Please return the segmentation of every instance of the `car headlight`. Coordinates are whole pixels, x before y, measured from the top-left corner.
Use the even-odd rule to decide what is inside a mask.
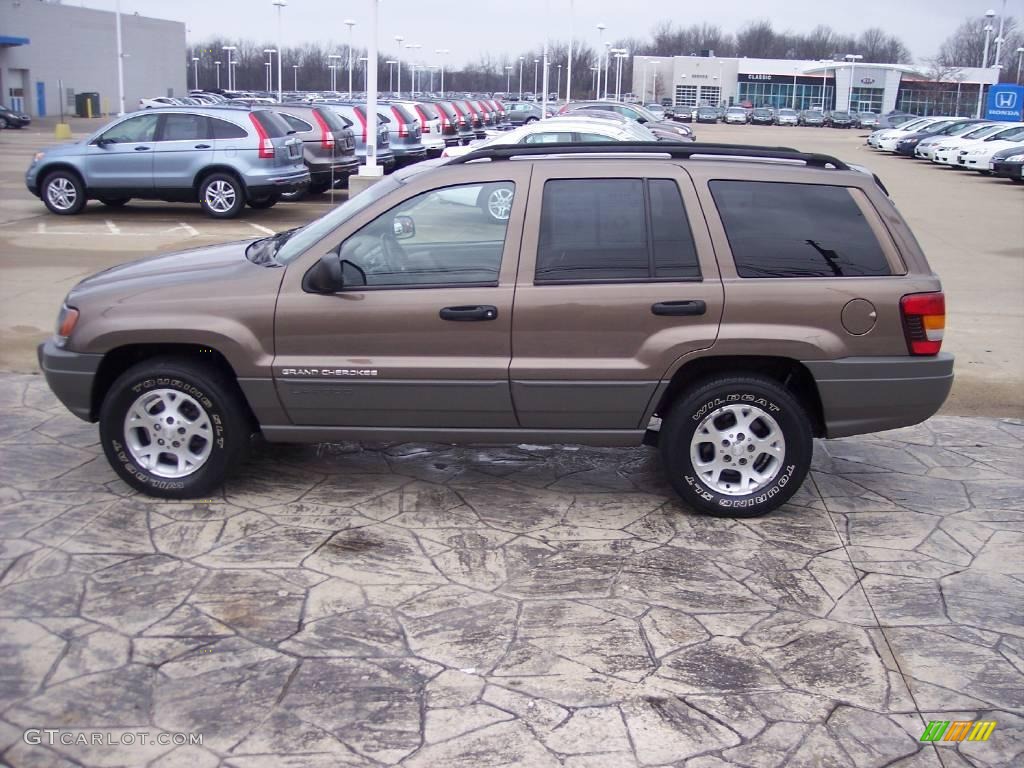
[[[57,347],[62,348],[66,347],[71,334],[77,324],[80,314],[77,308],[70,307],[65,303],[63,303],[57,319],[54,341]]]
[[[33,155],[32,163],[33,165],[42,160],[45,156],[45,152],[38,152]]]
[[[1004,158],[1004,162],[1024,162],[1024,154],[1016,154],[1008,157]]]

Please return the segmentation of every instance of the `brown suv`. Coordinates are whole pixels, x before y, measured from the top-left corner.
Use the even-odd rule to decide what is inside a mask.
[[[78,417],[98,422],[105,453],[120,476],[145,493],[171,498],[202,496],[221,484],[257,431],[270,441],[404,440],[658,445],[674,488],[694,508],[716,514],[750,516],[771,510],[793,495],[809,470],[813,436],[837,437],[916,424],[938,410],[951,387],[953,358],[940,352],[945,310],[941,287],[908,227],[874,178],[828,156],[722,145],[579,144],[484,148],[446,163],[430,161],[402,170],[303,228],[264,238],[151,258],[111,269],[80,282],[65,299],[55,336],[39,348],[40,363],[54,392]]]

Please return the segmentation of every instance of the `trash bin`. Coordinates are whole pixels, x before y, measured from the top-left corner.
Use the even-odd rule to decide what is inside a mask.
[[[100,97],[98,92],[83,92],[75,95],[76,117],[97,117],[101,116],[100,107]]]

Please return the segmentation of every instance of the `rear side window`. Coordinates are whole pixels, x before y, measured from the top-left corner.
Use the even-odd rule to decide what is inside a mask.
[[[402,105],[394,104],[390,107],[400,115],[403,121],[407,124],[412,124],[417,123],[417,118],[409,109]]]
[[[161,137],[163,141],[177,141],[204,140],[212,137],[206,116],[200,115],[177,113],[165,113]]]
[[[353,123],[332,110],[316,108],[312,111],[320,117],[332,132],[342,132]]]
[[[292,130],[282,117],[276,113],[266,110],[260,110],[251,113],[253,117],[261,126],[269,138],[277,138],[284,137]]]
[[[708,182],[724,226],[738,273],[742,277],[818,277],[891,275],[891,271],[883,250],[847,187],[797,183],[721,180]]]
[[[210,118],[210,122],[213,132],[214,139],[232,139],[243,138],[248,135],[244,128],[226,121],[214,118]]]
[[[300,132],[312,131],[314,127],[302,120],[289,114],[283,113],[278,113],[283,120],[287,123],[290,129]]]
[[[427,103],[419,103],[418,106],[421,111],[426,115],[426,119],[430,120],[434,120],[439,118],[438,112],[434,105]]]
[[[535,283],[598,281],[634,282],[655,279],[700,279],[695,248],[677,185],[671,180],[615,179],[548,180],[544,187]]]

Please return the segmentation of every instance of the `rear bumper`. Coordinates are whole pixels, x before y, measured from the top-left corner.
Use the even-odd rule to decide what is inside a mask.
[[[58,348],[52,338],[37,347],[37,356],[40,368],[50,388],[59,400],[76,416],[86,421],[94,421],[92,413],[92,393],[95,377],[103,358],[100,354],[78,353]]]
[[[945,401],[953,382],[953,354],[942,353],[933,357],[856,357],[827,361],[803,361],[816,381],[822,405],[827,437],[832,438],[899,428],[919,423],[934,415]]]
[[[260,178],[253,183],[248,183],[246,187],[247,194],[251,196],[261,196],[271,194],[279,194],[296,191],[308,187],[311,181],[311,176],[308,169],[303,168],[302,172],[296,172]]]
[[[329,183],[332,178],[344,177],[358,172],[359,162],[357,158],[354,154],[352,156],[334,164],[325,164],[311,165],[309,169],[312,183]]]

